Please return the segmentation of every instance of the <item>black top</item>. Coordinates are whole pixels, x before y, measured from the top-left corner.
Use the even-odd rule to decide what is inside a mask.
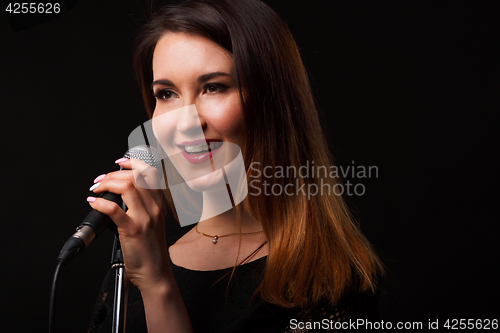
[[[352,295],[346,298],[336,306],[326,305],[308,309],[286,309],[264,302],[258,295],[252,300],[254,293],[261,281],[265,268],[267,257],[264,257],[237,267],[229,284],[232,268],[209,271],[198,271],[185,268],[176,265],[170,261],[171,267],[195,332],[310,332],[306,330],[295,330],[300,326],[299,322],[328,320],[333,322],[360,318],[373,320],[378,320],[377,299],[372,293]],[[107,275],[102,285],[90,325],[89,332],[111,332],[113,311],[114,283],[114,270],[110,270]],[[127,317],[127,333],[142,333],[147,331],[144,308],[140,292],[136,287],[130,284]]]

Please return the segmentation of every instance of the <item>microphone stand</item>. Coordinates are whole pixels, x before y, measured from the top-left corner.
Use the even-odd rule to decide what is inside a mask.
[[[115,235],[112,256],[112,268],[115,272],[115,282],[114,299],[113,312],[112,333],[126,333],[126,321],[128,301],[129,280],[126,274],[121,246],[115,224],[111,228]],[[126,213],[127,209],[126,204],[122,201],[122,208]],[[119,170],[124,170],[121,166]]]
[[[112,256],[112,268],[115,272],[115,288],[114,297],[113,316],[112,333],[126,333],[126,321],[128,298],[129,280],[126,274],[120,241],[116,235],[115,237]]]

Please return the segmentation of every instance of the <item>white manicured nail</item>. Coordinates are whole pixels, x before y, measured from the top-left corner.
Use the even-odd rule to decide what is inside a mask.
[[[101,183],[99,182],[95,184],[88,189],[91,191],[92,191],[96,189]]]

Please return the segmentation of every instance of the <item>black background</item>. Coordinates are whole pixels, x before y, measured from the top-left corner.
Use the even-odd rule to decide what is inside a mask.
[[[346,198],[356,213],[362,229],[383,258],[388,270],[380,305],[381,316],[385,321],[418,320],[427,325],[428,320],[499,318],[498,253],[496,220],[496,175],[493,171],[498,153],[493,111],[498,111],[500,93],[498,59],[498,9],[492,5],[409,2],[342,2],[317,0],[291,4],[287,1],[265,1],[287,20],[296,39],[310,76],[332,151],[338,165],[378,166],[378,178],[348,180],[365,185],[365,195]],[[0,240],[2,263],[2,331],[23,332],[47,331],[50,284],[58,253],[66,240],[89,211],[86,192],[96,175],[117,169],[113,162],[127,149],[127,135],[142,122],[147,120],[132,69],[132,45],[146,1],[64,1],[61,15],[7,14],[5,1],[0,15],[2,147],[2,210]],[[112,236],[106,232],[84,254],[62,269],[57,307],[58,332],[84,332],[101,282],[109,266]]]

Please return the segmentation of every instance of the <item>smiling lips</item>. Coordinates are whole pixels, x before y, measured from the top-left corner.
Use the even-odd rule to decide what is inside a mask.
[[[211,158],[219,151],[221,146],[223,145],[223,141],[213,141],[208,139],[206,140],[198,140],[186,142],[182,142],[181,144],[177,145],[181,150],[182,154],[187,161],[191,163],[201,163],[206,161]]]

